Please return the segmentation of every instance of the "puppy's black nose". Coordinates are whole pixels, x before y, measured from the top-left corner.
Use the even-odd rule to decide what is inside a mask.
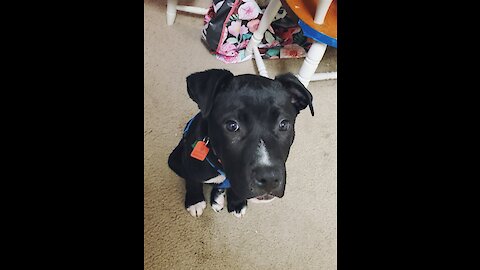
[[[279,186],[280,182],[280,176],[278,172],[271,167],[257,167],[259,168],[255,168],[253,172],[255,183],[257,186],[266,191],[270,191],[274,189]]]

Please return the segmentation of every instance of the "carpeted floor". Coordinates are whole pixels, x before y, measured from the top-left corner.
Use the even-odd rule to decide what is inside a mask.
[[[310,83],[309,88],[314,97],[315,116],[313,118],[305,109],[297,118],[296,135],[287,164],[287,186],[284,198],[275,200],[269,204],[249,204],[246,215],[241,220],[224,210],[217,214],[208,206],[201,218],[192,218],[183,206],[184,192],[184,182],[167,167],[167,157],[179,141],[185,123],[197,112],[197,105],[187,96],[185,78],[191,73],[211,68],[226,68],[236,75],[246,73],[256,73],[254,61],[227,65],[211,56],[200,40],[201,17],[179,12],[174,26],[166,26],[166,1],[144,1],[144,270],[161,269],[337,269],[337,221],[336,217],[337,195],[337,172],[336,168],[337,154],[337,80]],[[272,60],[265,62],[271,77],[287,71],[297,72],[302,60]],[[329,48],[317,71],[336,70],[336,49]],[[210,0],[179,2],[207,7]],[[205,192],[208,201],[210,188],[206,187]]]

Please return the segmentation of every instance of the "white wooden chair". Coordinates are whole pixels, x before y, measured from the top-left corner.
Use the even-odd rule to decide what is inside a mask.
[[[282,4],[286,5],[299,19],[299,25],[302,29],[305,36],[312,38],[315,42],[311,46],[297,75],[298,79],[307,87],[310,81],[333,79],[337,79],[337,72],[319,73],[315,73],[318,66],[326,50],[327,46],[337,47],[337,9],[336,0],[271,0],[260,22],[258,29],[253,35],[246,49],[247,55],[253,55],[260,75],[268,77],[268,73],[258,50],[258,45],[262,40],[267,29],[270,25]]]
[[[178,0],[168,0],[167,3],[167,25],[172,26],[175,20],[177,11],[181,11],[200,15],[204,15],[208,12],[208,8],[203,8],[199,7],[182,5],[178,5]]]

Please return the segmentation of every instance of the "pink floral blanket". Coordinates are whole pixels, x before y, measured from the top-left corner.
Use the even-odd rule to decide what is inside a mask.
[[[259,26],[260,20],[264,12],[266,7],[261,8],[254,0],[214,0],[210,8],[204,19],[204,27],[202,31],[202,39],[211,52],[220,60],[226,63],[237,63],[250,59],[245,56],[245,49],[250,39]],[[284,58],[300,58],[305,56],[312,43],[310,39],[304,36],[302,31],[298,24],[288,17],[285,9],[281,8],[275,17],[270,27],[266,32],[262,41],[258,47],[261,54],[264,59]]]

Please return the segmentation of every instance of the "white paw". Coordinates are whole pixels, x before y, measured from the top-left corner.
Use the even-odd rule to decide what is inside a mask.
[[[221,192],[223,193],[218,194],[218,196],[214,198],[212,204],[212,208],[215,212],[219,212],[220,211],[224,208],[225,200],[225,192]]]
[[[241,209],[240,213],[238,213],[234,210],[233,212],[232,210],[232,213],[235,217],[240,218],[244,216],[246,212],[247,207],[246,205]]]
[[[204,201],[202,201],[198,203],[190,206],[187,209],[188,212],[194,217],[198,217],[202,215],[203,211],[206,207],[206,202]]]
[[[222,204],[213,203],[212,205],[212,209],[216,212],[219,212],[223,209],[224,205]]]

